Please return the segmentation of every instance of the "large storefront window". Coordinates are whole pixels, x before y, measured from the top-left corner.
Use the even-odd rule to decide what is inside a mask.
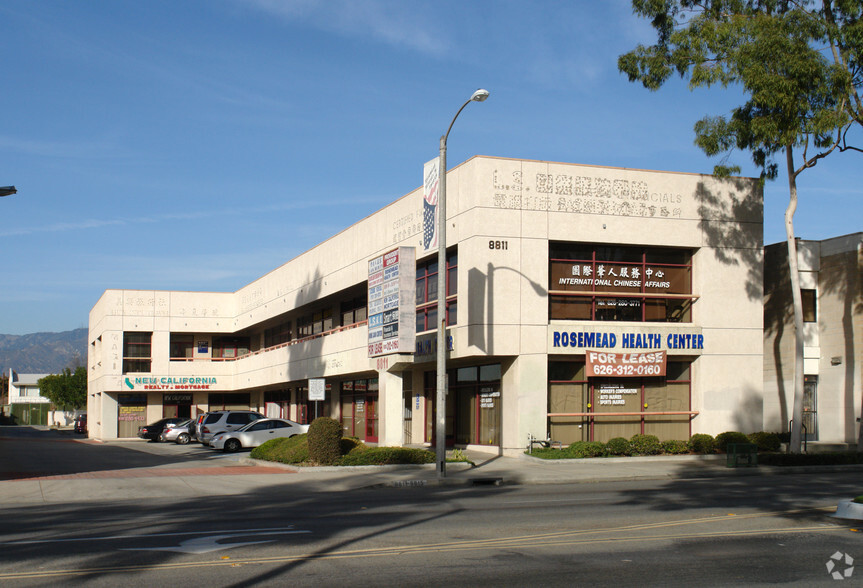
[[[438,324],[437,312],[438,288],[438,262],[436,256],[431,259],[417,264],[416,279],[416,290],[417,316],[416,329],[417,333],[436,329]],[[457,324],[457,251],[447,252],[446,299],[446,324],[449,326]]]
[[[296,389],[297,393],[297,422],[301,424],[309,424],[315,419],[319,417],[330,417],[329,402],[323,401],[310,401],[308,387],[306,386],[301,386]],[[325,383],[325,397],[330,399],[332,387],[330,383]]]
[[[267,348],[289,342],[292,340],[292,336],[291,321],[287,321],[265,330],[264,335],[264,346]]]
[[[208,395],[208,406],[210,411],[221,410],[251,410],[250,393],[212,393]]]
[[[691,406],[691,364],[687,361],[668,361],[665,377],[649,378],[586,378],[584,361],[550,361],[549,368],[548,420],[551,438],[566,445],[576,441],[606,441],[615,437],[629,438],[636,434],[654,434],[661,440],[687,440],[690,436]]]
[[[119,394],[117,399],[118,403],[118,438],[125,438],[136,437],[138,432],[139,427],[146,425],[147,400],[145,394]]]
[[[461,444],[500,445],[501,421],[501,364],[487,365],[458,368],[448,371],[449,388],[446,399],[446,445]],[[436,404],[436,372],[431,371],[424,374],[424,384],[427,401],[427,415],[434,415]],[[426,418],[426,440],[431,441],[434,437],[433,418]]]
[[[356,437],[367,442],[378,442],[378,422],[377,409],[379,389],[378,378],[370,379],[349,380],[341,383],[341,392],[340,396],[342,424],[347,437]]]
[[[549,277],[550,319],[655,322],[691,322],[692,284],[692,250],[686,249],[630,247],[565,243],[550,243],[549,248]]]
[[[124,332],[123,347],[123,373],[133,373],[138,372],[147,373],[151,371],[151,350],[152,332]]]
[[[163,395],[163,417],[168,418],[174,417],[181,418],[191,418],[192,393],[171,393]]]
[[[289,389],[282,390],[264,391],[265,416],[269,418],[290,418],[291,390]]]

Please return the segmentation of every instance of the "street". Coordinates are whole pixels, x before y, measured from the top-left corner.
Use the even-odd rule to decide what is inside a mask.
[[[859,494],[859,472],[580,484],[383,487],[334,492],[306,483],[298,476],[272,476],[244,495],[124,500],[123,489],[136,483],[136,478],[109,479],[115,497],[97,502],[75,499],[52,505],[22,504],[2,507],[3,531],[0,543],[0,580],[4,585],[41,586],[62,582],[95,586],[130,586],[187,584],[210,586],[323,585],[516,586],[579,585],[668,586],[790,584],[813,585],[835,582],[826,565],[845,573],[845,555],[863,559],[863,536],[857,527],[829,516],[839,498]],[[4,428],[0,432],[0,463],[5,467],[10,453],[34,458],[60,444],[69,452],[93,446],[78,442],[60,443],[50,435],[16,439]],[[178,446],[145,444],[128,451],[130,460],[162,453],[162,460],[179,459]],[[191,446],[185,453],[197,456],[202,449]],[[859,584],[858,572],[851,571],[850,583]],[[92,461],[79,467],[99,467]]]

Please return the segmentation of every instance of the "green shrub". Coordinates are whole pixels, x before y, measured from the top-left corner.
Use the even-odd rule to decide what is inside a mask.
[[[671,454],[687,454],[690,450],[689,445],[686,441],[678,440],[669,440],[662,442],[662,449],[664,453]]]
[[[863,453],[855,452],[839,452],[837,453],[796,454],[774,453],[759,455],[759,464],[765,465],[786,466],[832,465],[836,465],[859,464],[863,463]]]
[[[554,448],[533,448],[532,451],[528,450],[525,450],[525,455],[547,460],[570,459],[577,457],[570,453],[567,449],[562,450]]]
[[[606,444],[605,454],[609,456],[627,456],[631,454],[631,448],[629,440],[622,437],[617,437],[609,440]]]
[[[863,495],[862,495],[853,499],[853,501],[854,503],[863,504]]]
[[[354,451],[364,451],[368,449],[368,446],[364,444],[361,440],[355,437],[343,437],[340,441],[340,447],[341,455],[346,455]]]
[[[335,465],[341,457],[341,442],[343,431],[342,425],[339,421],[326,417],[321,417],[314,420],[310,426],[308,434],[309,457],[312,462],[322,465]]]
[[[300,464],[309,461],[308,435],[304,434],[288,438],[278,438],[270,440],[255,448],[250,452],[250,457],[263,460],[289,464]]]
[[[750,433],[748,436],[749,441],[757,445],[759,451],[770,452],[777,452],[780,448],[781,442],[778,435],[776,433],[766,432],[761,432]]]
[[[715,451],[715,440],[710,434],[694,434],[689,441],[689,448],[693,453],[702,454],[713,454]]]
[[[568,446],[562,453],[564,453],[566,457],[575,458],[580,458],[601,457],[605,452],[605,443],[594,441],[577,441]]]
[[[347,466],[370,465],[403,464],[418,464],[435,463],[436,457],[434,452],[422,449],[398,447],[370,447],[361,451],[355,450],[341,458],[339,465]]]
[[[662,446],[659,438],[654,435],[648,435],[636,434],[630,439],[631,455],[656,455],[662,452]]]
[[[721,454],[727,452],[727,446],[731,443],[750,443],[749,438],[743,433],[735,431],[727,431],[716,436],[716,447]]]

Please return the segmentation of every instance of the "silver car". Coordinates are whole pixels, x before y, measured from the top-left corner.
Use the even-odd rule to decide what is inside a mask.
[[[308,432],[309,425],[304,425],[285,419],[270,418],[254,421],[236,431],[217,434],[211,439],[210,444],[213,448],[228,452],[235,452],[243,448],[254,448],[271,439],[282,437],[290,437]]]
[[[162,442],[173,441],[180,445],[188,444],[191,438],[190,431],[190,427],[193,421],[189,419],[176,424],[167,425],[160,435],[160,439]]]

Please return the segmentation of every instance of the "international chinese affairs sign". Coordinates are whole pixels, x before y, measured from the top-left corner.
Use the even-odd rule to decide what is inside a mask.
[[[399,247],[369,261],[368,286],[368,356],[372,357],[394,353],[410,353],[414,352],[416,329],[416,303],[415,299],[416,275],[415,248],[411,247]]]

